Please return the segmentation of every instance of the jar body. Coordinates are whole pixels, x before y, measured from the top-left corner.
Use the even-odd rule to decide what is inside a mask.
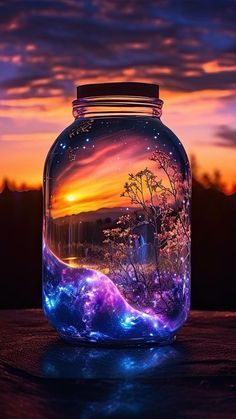
[[[111,343],[128,345],[154,342],[162,344],[170,342],[187,318],[190,304],[190,198],[191,192],[189,163],[183,147],[178,139],[157,117],[119,115],[88,118],[79,118],[58,137],[47,157],[44,174],[43,283],[43,306],[48,320],[64,339],[74,342]]]

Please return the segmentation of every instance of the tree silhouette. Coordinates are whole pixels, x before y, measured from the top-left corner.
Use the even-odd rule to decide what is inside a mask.
[[[144,218],[142,223],[135,214],[120,217],[116,228],[104,230],[105,238],[104,242],[107,246],[106,258],[109,262],[109,268],[113,279],[121,289],[127,299],[133,303],[145,305],[147,312],[172,312],[178,303],[181,307],[183,296],[180,284],[180,279],[185,277],[185,273],[189,268],[189,240],[190,236],[189,217],[189,191],[190,187],[189,180],[183,178],[178,166],[171,156],[163,152],[159,151],[153,153],[150,160],[156,162],[159,176],[147,168],[134,174],[130,173],[124,187],[121,197],[128,197],[131,203],[139,208]],[[144,262],[140,258],[140,236],[137,231],[141,224],[147,226],[151,226],[153,231],[153,243],[148,246],[148,252],[153,255],[153,259]]]

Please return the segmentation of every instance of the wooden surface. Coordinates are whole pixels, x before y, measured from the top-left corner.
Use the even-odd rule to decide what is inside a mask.
[[[78,347],[72,347],[58,339],[56,334],[47,323],[41,310],[0,311],[0,373],[0,418],[94,418],[99,419],[104,417],[123,418],[166,418],[236,418],[236,370],[236,341],[235,337],[236,313],[216,312],[192,312],[188,322],[179,333],[176,343],[170,346],[158,348],[126,349],[109,349]]]

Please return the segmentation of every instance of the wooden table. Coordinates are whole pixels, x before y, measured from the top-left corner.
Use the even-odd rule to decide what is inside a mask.
[[[179,334],[175,344],[164,347],[128,349],[107,349],[70,346],[60,340],[45,319],[41,310],[11,310],[0,311],[1,343],[0,356],[1,384],[0,399],[0,418],[84,418],[94,418],[99,419],[104,417],[121,418],[198,418],[217,419],[236,418],[236,381],[235,377],[236,353],[235,326],[236,313],[224,312],[192,312],[189,321]]]

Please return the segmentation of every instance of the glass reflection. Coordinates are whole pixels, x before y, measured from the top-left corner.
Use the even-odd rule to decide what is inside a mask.
[[[165,371],[175,361],[179,354],[175,346],[152,347],[132,349],[132,348],[121,349],[99,348],[73,347],[67,346],[60,342],[56,342],[48,346],[42,360],[42,368],[45,375],[49,377],[72,378],[132,378],[138,376],[144,376],[156,375],[161,368],[165,365]]]
[[[189,358],[190,349],[187,344],[178,342],[174,344],[161,347],[147,347],[114,349],[68,346],[62,340],[49,344],[46,348],[41,361],[42,372],[51,384],[50,390],[52,396],[45,407],[45,414],[51,412],[59,417],[72,417],[91,418],[114,417],[133,417],[138,418],[153,417],[153,412],[158,412],[159,417],[176,417],[176,411],[181,410],[181,405],[186,396],[183,392],[183,388],[176,385],[176,379],[183,376],[189,375],[189,364],[185,362],[185,368],[183,361]],[[58,400],[63,392],[67,397],[63,400],[64,410]],[[176,377],[172,382],[171,377]]]

